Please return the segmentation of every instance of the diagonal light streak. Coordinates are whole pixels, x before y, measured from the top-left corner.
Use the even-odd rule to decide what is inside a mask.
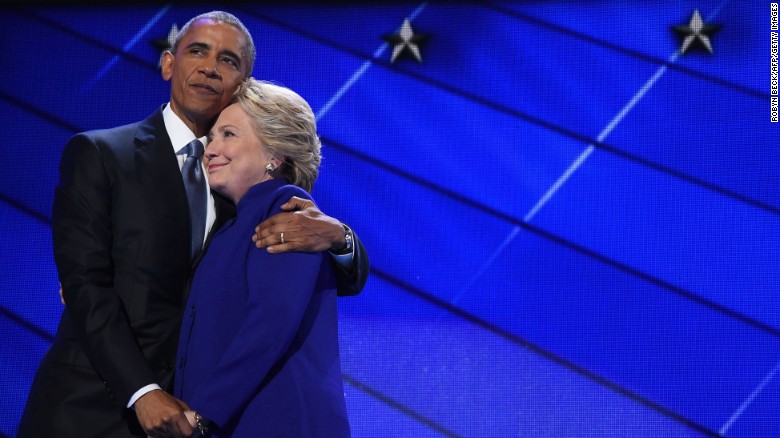
[[[323,116],[329,112],[332,108],[343,96],[365,73],[374,63],[370,60],[364,62],[361,66],[350,78],[329,100],[317,113],[315,117],[318,122]],[[426,7],[428,3],[423,3],[417,7],[408,18],[411,23]],[[382,43],[373,54],[373,59],[378,59],[389,46],[387,43]]]
[[[533,218],[546,204],[581,166],[587,159],[595,149],[595,145],[589,144],[586,148],[561,176],[555,182],[524,217],[524,222],[530,222]],[[602,143],[607,137],[665,73],[668,67],[667,65],[662,65],[655,73],[637,92],[629,101],[613,118],[602,130],[597,137],[597,142]],[[669,65],[675,63],[679,57],[680,53],[679,51],[671,55],[668,60]]]
[[[676,63],[682,53],[679,48],[668,58],[667,63],[661,66],[653,75],[635,94],[601,131],[596,139],[598,143],[603,142],[607,137],[665,73],[670,65]],[[537,202],[526,214],[523,219],[528,224],[537,214],[587,160],[595,149],[595,144],[589,144],[570,165],[558,179],[554,182]],[[518,234],[513,228],[507,236],[480,268],[474,277],[469,283],[470,288],[508,245]],[[725,0],[708,16],[707,21],[712,21],[729,0]],[[461,299],[466,290],[462,290],[456,297],[457,301]]]
[[[762,392],[780,370],[780,360],[775,366],[764,378],[752,392],[746,398],[720,429],[719,434],[724,437],[728,431],[747,409],[752,403]]]
[[[171,4],[166,5],[140,29],[122,48],[122,52],[125,53],[129,52],[137,43],[167,12],[171,8]],[[82,95],[87,93],[118,63],[121,58],[120,55],[114,55],[107,63],[81,90]]]
[[[521,228],[519,226],[515,225],[511,230],[507,237],[502,241],[496,249],[481,267],[480,269],[472,278],[451,301],[451,304],[457,306],[465,295],[471,288],[477,280],[481,277],[485,270],[489,268],[495,260],[500,254],[514,239],[520,232]]]

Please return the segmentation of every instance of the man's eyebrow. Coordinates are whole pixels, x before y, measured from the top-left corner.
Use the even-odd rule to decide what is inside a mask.
[[[225,49],[220,52],[220,54],[224,55],[229,56],[235,59],[239,65],[240,65],[242,58],[237,54],[230,50],[226,49]]]
[[[195,48],[199,48],[208,50],[211,49],[211,45],[207,43],[203,42],[199,42],[197,41],[191,43],[186,46],[186,49]]]
[[[211,50],[211,45],[207,43],[195,41],[187,45],[185,49],[195,48],[199,48],[207,50]],[[241,56],[237,54],[231,50],[227,49],[223,49],[219,54],[229,56],[236,59],[240,66],[242,60]]]

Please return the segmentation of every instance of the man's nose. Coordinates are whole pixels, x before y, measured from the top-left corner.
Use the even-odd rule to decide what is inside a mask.
[[[206,59],[200,67],[200,72],[206,76],[210,78],[219,78],[220,76],[218,67],[218,63],[216,59]]]

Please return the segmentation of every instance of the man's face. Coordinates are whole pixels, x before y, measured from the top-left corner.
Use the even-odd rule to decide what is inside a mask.
[[[166,53],[163,58],[162,73],[163,79],[171,81],[171,109],[198,135],[228,104],[235,90],[244,78],[249,66],[245,65],[246,60],[243,56],[246,41],[242,33],[231,25],[204,19],[194,23],[179,43],[176,54]]]

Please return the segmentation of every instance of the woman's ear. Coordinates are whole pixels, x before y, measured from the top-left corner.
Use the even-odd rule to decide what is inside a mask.
[[[270,174],[275,175],[281,167],[283,160],[275,157],[272,157],[269,161],[266,166],[266,171]]]
[[[271,161],[277,169],[280,169],[282,166],[284,162],[284,157],[273,157]]]

